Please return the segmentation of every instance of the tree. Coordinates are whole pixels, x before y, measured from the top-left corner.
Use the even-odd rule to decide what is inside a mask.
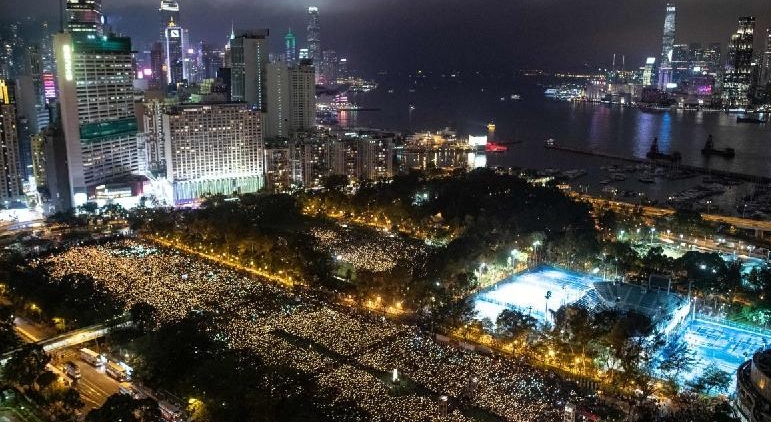
[[[157,311],[155,307],[145,302],[136,302],[130,309],[131,320],[137,330],[141,333],[146,333],[154,329],[157,323]]]
[[[3,374],[3,378],[5,382],[25,388],[30,388],[44,371],[46,366],[50,361],[50,356],[43,350],[42,346],[34,344],[29,344],[14,352],[6,364]]]
[[[19,339],[14,328],[14,317],[12,308],[4,305],[0,305],[0,353],[5,352],[14,348],[19,345]]]
[[[732,380],[731,375],[725,371],[721,370],[713,363],[706,367],[701,375],[689,384],[694,391],[703,394],[711,394],[713,391],[725,393],[730,385]]]
[[[667,343],[662,352],[663,359],[658,366],[659,370],[665,374],[670,378],[676,378],[685,370],[690,368],[696,360],[692,352],[688,347],[687,343],[679,341]]]
[[[145,399],[135,399],[127,395],[118,393],[109,397],[102,407],[95,409],[88,413],[85,419],[86,422],[113,422],[117,421],[126,422],[162,422],[163,418],[158,407],[158,403],[154,400],[149,398]]]
[[[508,338],[518,338],[531,332],[537,327],[537,320],[533,317],[514,310],[505,309],[501,312],[496,320],[496,325],[498,334]]]

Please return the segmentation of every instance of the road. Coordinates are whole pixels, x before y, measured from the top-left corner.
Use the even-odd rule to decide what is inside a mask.
[[[53,359],[52,364],[61,369],[66,361],[71,361],[77,365],[81,372],[81,378],[71,385],[81,394],[81,398],[86,405],[82,413],[86,413],[92,409],[101,406],[106,400],[110,396],[117,393],[120,385],[117,381],[105,374],[103,367],[96,368],[79,359],[79,349],[73,348],[69,348],[60,350],[53,354]]]
[[[101,406],[109,396],[118,392],[119,383],[104,373],[103,367],[96,368],[79,359],[79,345],[88,339],[92,339],[96,336],[101,337],[105,329],[101,327],[92,327],[82,330],[76,330],[61,336],[56,336],[55,330],[22,317],[16,317],[14,322],[16,329],[23,341],[30,343],[42,342],[45,350],[51,354],[52,358],[51,364],[57,368],[63,370],[63,364],[68,361],[74,362],[81,369],[81,378],[71,384],[81,394],[81,398],[86,405],[82,412],[86,413],[92,409]]]

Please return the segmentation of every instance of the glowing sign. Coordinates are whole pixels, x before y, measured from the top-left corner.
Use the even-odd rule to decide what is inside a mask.
[[[678,85],[675,83],[667,83],[666,86],[667,89],[672,89],[677,88]]]
[[[172,38],[179,38],[180,36],[180,31],[177,29],[171,29],[169,32],[169,37]]]
[[[654,64],[656,59],[654,58],[656,57],[648,57],[646,60],[646,64]]]
[[[67,81],[71,81],[75,78],[73,78],[72,54],[72,53],[70,44],[65,44],[62,49],[64,62],[64,66],[65,80]]]
[[[56,98],[56,93],[54,75],[51,73],[43,73],[44,96],[48,99],[52,99]]]
[[[150,68],[146,68],[142,70],[144,71],[143,72],[144,76],[152,76],[152,69]]]

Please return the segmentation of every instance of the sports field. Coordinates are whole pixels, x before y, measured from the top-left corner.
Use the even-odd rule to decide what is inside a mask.
[[[494,322],[499,314],[505,309],[513,309],[530,315],[542,322],[546,321],[546,309],[555,310],[564,305],[576,302],[593,289],[593,283],[600,279],[587,275],[547,266],[543,266],[532,270],[517,274],[496,284],[478,293],[474,298],[475,307],[478,319],[489,318]],[[546,299],[547,292],[551,292],[549,299]]]
[[[713,363],[723,370],[733,375],[740,364],[747,360],[758,350],[765,347],[771,340],[771,333],[765,332],[755,332],[744,329],[697,318],[686,322],[683,333],[679,340],[686,342],[691,350],[695,353],[696,363],[689,373],[682,376],[686,381],[694,379],[700,375],[705,367]]]

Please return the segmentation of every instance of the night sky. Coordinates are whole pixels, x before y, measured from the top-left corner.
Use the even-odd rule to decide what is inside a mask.
[[[314,5],[320,7],[323,48],[335,49],[339,55],[349,57],[353,68],[369,73],[382,69],[393,71],[423,69],[440,71],[485,69],[507,71],[518,68],[579,69],[585,63],[595,66],[609,64],[613,53],[626,55],[628,67],[638,67],[646,56],[659,56],[666,0],[316,0],[312,2],[292,0],[179,0],[182,10],[182,25],[189,28],[193,40],[204,40],[224,44],[232,18],[237,28],[270,27],[273,50],[277,52],[287,28],[291,25],[298,39],[298,49],[304,47],[307,6]],[[771,25],[771,0],[680,0],[678,4],[677,34],[676,42],[722,42],[724,51],[739,14],[757,17],[756,46],[761,48],[766,27]],[[159,0],[103,0],[103,7],[114,29],[132,37],[135,49],[145,49],[157,30]],[[0,0],[0,20],[15,20],[31,15],[57,20],[56,0]],[[41,11],[43,3],[49,5],[50,11]]]

